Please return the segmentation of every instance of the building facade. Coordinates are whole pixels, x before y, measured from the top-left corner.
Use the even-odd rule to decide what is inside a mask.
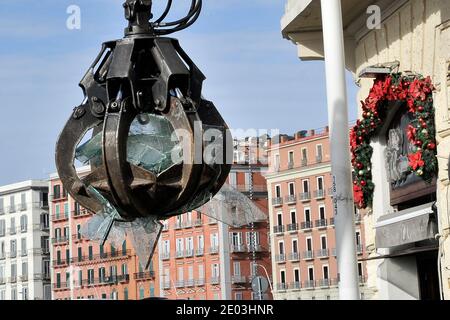
[[[269,211],[271,231],[272,263],[275,299],[338,299],[338,275],[335,242],[335,235],[333,211],[331,170],[328,128],[318,130],[300,131],[292,137],[284,135],[274,139],[268,150],[270,169],[266,175],[269,197]],[[357,253],[359,260],[367,256],[364,243],[365,231],[361,215],[357,210],[355,218]],[[367,276],[366,265],[365,261],[358,261],[358,268],[362,297],[365,298],[371,294],[365,287]]]
[[[134,300],[155,297],[159,297],[159,283],[155,275],[158,265],[153,262],[157,259],[157,252],[148,270],[144,270],[138,259],[129,239],[125,240],[120,248],[116,248],[107,241],[103,247],[99,243],[83,238],[80,233],[80,228],[91,218],[93,214],[76,203],[64,189],[60,180],[55,173],[50,178],[49,186],[50,190],[50,218],[51,240],[51,262],[52,296],[54,300],[81,299],[93,299]],[[89,173],[90,167],[85,167],[77,171],[81,177]]]
[[[377,299],[450,299],[450,270],[449,209],[450,201],[448,195],[449,182],[448,166],[450,143],[450,105],[449,101],[450,71],[450,7],[447,0],[354,1],[350,0],[341,0],[345,45],[345,66],[353,75],[360,88],[356,98],[360,101],[366,99],[373,84],[373,79],[365,78],[367,67],[386,67],[396,65],[399,72],[410,72],[430,77],[436,89],[433,94],[437,148],[438,174],[431,184],[424,185],[408,174],[409,185],[401,181],[400,186],[392,184],[390,170],[386,157],[391,141],[390,133],[398,129],[400,137],[406,136],[400,121],[406,114],[393,108],[387,117],[386,124],[371,142],[373,153],[371,161],[375,186],[373,205],[365,216],[366,244],[368,251],[368,285],[375,293],[373,297]],[[320,1],[314,0],[289,1],[281,23],[284,37],[297,44],[299,57],[304,60],[324,59],[320,5]],[[380,23],[372,24],[374,16]]]
[[[247,300],[272,299],[270,290],[261,295],[252,292],[251,281],[256,276],[270,277],[271,271],[269,236],[267,219],[262,220],[239,228],[234,228],[194,210],[177,217],[164,221],[164,227],[159,244],[161,277],[160,284],[164,297],[171,299],[215,300]],[[234,163],[228,179],[229,184],[250,198],[263,212],[267,214],[267,194],[266,181],[262,174],[268,167],[255,159],[249,163],[249,154],[248,143],[235,141],[235,150]]]
[[[48,182],[46,181],[31,180],[0,187],[0,300],[46,300],[51,299],[49,244]]]

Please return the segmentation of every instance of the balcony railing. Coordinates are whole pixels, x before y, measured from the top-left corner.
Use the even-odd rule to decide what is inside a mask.
[[[288,224],[287,227],[287,231],[289,232],[293,232],[298,231],[299,227],[298,223],[294,223],[292,224]]]
[[[288,164],[288,169],[290,169],[294,168],[294,162],[293,161],[289,161]]]
[[[64,221],[68,219],[69,218],[69,214],[68,212],[64,212],[66,213],[53,214],[51,217],[52,222]]]
[[[253,245],[249,245],[248,248],[248,252],[263,252],[264,250],[264,249],[260,244],[257,244]]]
[[[286,255],[284,254],[277,254],[275,257],[276,262],[279,263],[284,263],[286,260]]]
[[[325,219],[320,219],[315,221],[315,226],[318,228],[323,228],[327,227],[327,220]]]
[[[303,259],[306,260],[310,260],[314,259],[314,254],[312,250],[307,250],[309,251],[304,251],[302,255]]]
[[[204,286],[205,284],[205,280],[204,278],[200,278],[195,280],[195,285],[198,286]]]
[[[181,221],[176,221],[175,226],[175,230],[178,230],[182,228],[182,224]]]
[[[357,252],[358,256],[359,255],[363,254],[363,245],[359,244],[356,246]]]
[[[145,271],[147,272],[142,272],[134,273],[134,279],[139,280],[153,279],[155,276],[155,272],[153,271]]]
[[[319,258],[325,258],[329,257],[329,249],[321,249],[316,251],[316,256]]]
[[[10,276],[8,280],[8,282],[12,283],[16,283],[17,281],[17,276]]]
[[[242,253],[247,252],[246,247],[245,245],[231,245],[230,248],[231,252],[234,253]]]
[[[9,234],[11,235],[15,235],[17,231],[16,228],[17,227],[10,227],[9,230]]]
[[[299,197],[302,202],[309,201],[311,200],[311,193],[309,192],[303,192],[299,194]]]
[[[301,161],[301,166],[304,167],[308,165],[308,159],[307,158],[303,158]]]
[[[0,285],[2,285],[6,284],[6,279],[4,278],[0,278]]]
[[[202,223],[202,219],[195,219],[193,223],[194,226],[196,227],[204,225]]]
[[[218,277],[211,277],[210,280],[210,284],[216,285],[220,283],[220,278]]]
[[[51,277],[50,274],[46,273],[38,273],[33,275],[33,279],[40,281],[39,280],[45,281],[49,281]]]
[[[184,252],[182,251],[176,251],[175,257],[178,258],[183,258],[184,256]]]
[[[326,193],[327,192],[323,189],[319,189],[315,191],[314,192],[314,198],[319,199],[321,199],[325,197]]]
[[[204,248],[198,248],[195,250],[195,254],[196,256],[200,256],[204,255]]]
[[[316,156],[316,161],[317,163],[321,163],[323,160],[322,156]]]
[[[277,283],[276,285],[276,289],[279,291],[287,290],[288,288],[288,287],[287,283]]]
[[[28,275],[22,275],[19,277],[21,282],[27,282],[28,280]]]
[[[69,240],[68,236],[62,236],[64,237],[52,238],[52,244],[59,244],[64,243],[69,241]]]
[[[169,281],[164,281],[163,284],[163,289],[170,289],[171,287],[171,282]]]
[[[272,204],[275,206],[281,206],[283,203],[283,199],[280,197],[274,197],[276,198],[272,198]]]
[[[317,282],[316,286],[321,287],[328,287],[332,284],[331,283],[330,279],[319,279],[321,280],[317,280]]]
[[[300,259],[300,253],[296,252],[293,252],[289,254],[289,261],[299,261]]]
[[[219,247],[218,246],[214,246],[209,248],[209,253],[212,254],[218,254],[219,250]]]
[[[170,252],[163,252],[160,254],[161,260],[169,260],[170,258]]]
[[[69,258],[69,260],[63,259],[57,259],[52,261],[52,265],[55,267],[62,267],[67,266],[70,260]]]
[[[273,231],[275,234],[278,233],[283,233],[285,230],[285,226],[283,225],[278,225],[273,227]]]
[[[8,213],[15,213],[16,211],[16,206],[14,205],[12,205],[8,207]]]
[[[367,276],[363,275],[360,275],[359,278],[359,283],[362,284],[366,283],[367,281]]]
[[[187,251],[186,249],[184,256],[187,257],[193,257],[194,255],[194,249],[188,249]]]
[[[15,251],[13,252],[9,252],[8,254],[8,258],[16,258],[17,256],[17,252]]]
[[[185,228],[191,228],[192,226],[192,221],[190,220],[185,220],[184,222],[183,220],[182,227]]]
[[[0,260],[2,260],[6,259],[6,254],[4,253],[0,253]]]
[[[83,209],[76,210],[72,211],[72,214],[74,218],[82,217],[84,216],[88,216],[92,214],[92,213],[87,210],[83,208]]]
[[[315,287],[315,281],[313,280],[307,280],[303,282],[303,286],[302,287],[306,289],[311,289]]]
[[[297,281],[298,282],[293,282],[289,284],[289,289],[296,290],[302,289],[301,288],[301,282]]]
[[[246,277],[241,275],[233,275],[232,278],[232,284],[240,284],[248,282],[246,281]]]
[[[118,250],[113,253],[111,252],[107,252],[99,254],[93,255],[88,255],[73,257],[69,260],[73,263],[80,263],[88,261],[97,261],[111,259],[121,259],[125,257],[127,257],[131,255],[131,250],[125,250],[127,251],[119,250]]]
[[[330,219],[330,226],[334,226],[335,224],[335,218],[333,217],[331,218]]]
[[[189,280],[185,280],[185,287],[193,287],[195,284],[195,280],[193,279],[187,279]]]
[[[128,283],[130,279],[130,276],[127,274],[124,274],[117,276],[119,282],[124,283]],[[153,276],[146,278],[144,276],[145,279],[154,278],[154,273]],[[147,273],[151,273],[154,271],[151,271],[147,272],[143,272],[147,274]],[[140,274],[139,272],[138,274]]]
[[[306,222],[302,222],[301,225],[301,229],[304,230],[308,230],[313,228],[313,222],[311,221],[304,221]]]
[[[289,195],[285,197],[285,199],[286,203],[291,204],[295,203],[296,201],[296,196],[294,195]]]

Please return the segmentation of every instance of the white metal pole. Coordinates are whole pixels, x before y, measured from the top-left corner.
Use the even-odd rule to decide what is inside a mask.
[[[354,220],[354,209],[349,147],[349,133],[347,100],[345,76],[345,59],[343,29],[340,0],[321,0],[321,4],[325,60],[327,93],[328,117],[330,130],[331,162],[333,182],[333,194],[335,221],[337,257],[338,263],[338,271],[340,275],[339,290],[339,299],[344,300],[355,300],[360,299],[357,266],[356,246]]]

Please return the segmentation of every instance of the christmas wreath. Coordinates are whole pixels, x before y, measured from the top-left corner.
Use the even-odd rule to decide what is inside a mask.
[[[430,183],[437,170],[434,112],[432,92],[434,88],[429,77],[425,78],[421,75],[413,74],[392,73],[376,79],[368,97],[362,102],[362,117],[350,131],[350,141],[352,157],[352,164],[354,171],[354,201],[359,208],[365,208],[372,205],[373,193],[375,185],[372,181],[371,160],[373,150],[370,144],[372,138],[384,121],[390,101],[401,101],[405,102],[402,106],[414,117],[407,128],[407,138],[414,146],[414,152],[408,155],[408,170]]]

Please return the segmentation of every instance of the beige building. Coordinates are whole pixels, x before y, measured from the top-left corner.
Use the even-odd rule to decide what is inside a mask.
[[[394,118],[403,116],[399,110],[386,117],[388,123],[371,143],[374,150],[372,158],[372,169],[375,186],[373,205],[365,217],[366,248],[370,259],[367,264],[368,274],[368,286],[375,291],[374,299],[438,299],[441,291],[445,299],[450,299],[450,278],[449,199],[448,195],[449,181],[448,161],[450,149],[450,106],[449,102],[450,88],[450,2],[446,0],[398,0],[394,1],[354,0],[341,0],[345,41],[346,67],[353,75],[356,83],[360,88],[356,100],[365,100],[373,83],[373,79],[361,77],[368,66],[388,66],[392,63],[398,63],[399,72],[409,71],[430,77],[436,89],[433,95],[439,170],[437,178],[425,192],[420,193],[418,188],[412,189],[407,200],[393,200],[394,189],[387,177],[389,168],[385,164],[386,147],[389,142],[388,134],[396,124]],[[314,60],[323,59],[323,45],[320,0],[288,0],[281,24],[283,36],[296,44],[301,60]],[[439,250],[443,253],[439,260]]]

